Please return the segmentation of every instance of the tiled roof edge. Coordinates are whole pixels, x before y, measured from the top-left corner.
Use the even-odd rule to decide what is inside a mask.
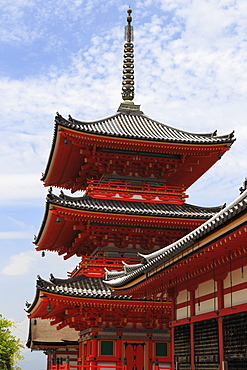
[[[247,189],[242,194],[226,207],[196,229],[177,241],[157,251],[147,255],[139,255],[143,258],[141,267],[137,268],[133,271],[124,274],[124,276],[119,275],[118,277],[112,278],[110,273],[108,272],[105,276],[104,282],[113,288],[116,287],[120,287],[125,284],[133,280],[137,277],[151,270],[155,266],[157,266],[163,262],[168,259],[173,255],[194,243],[197,240],[209,232],[214,230],[237,215],[247,208]]]

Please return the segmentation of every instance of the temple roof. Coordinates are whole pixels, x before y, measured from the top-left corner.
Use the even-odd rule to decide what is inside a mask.
[[[57,114],[55,120],[56,124],[62,125],[67,128],[81,132],[99,135],[112,136],[122,138],[137,139],[177,143],[196,144],[213,144],[230,143],[234,142],[233,132],[229,134],[218,136],[216,131],[208,133],[194,133],[178,129],[148,117],[140,111],[122,110],[111,116],[101,119],[95,121],[87,122],[80,121],[75,119],[70,116],[68,120]]]
[[[89,196],[83,197],[70,197],[61,192],[60,196],[50,193],[47,197],[47,202],[70,208],[76,209],[96,212],[138,215],[143,215],[160,217],[191,218],[207,219],[211,217],[222,208],[222,206],[212,207],[201,207],[185,203],[180,205],[176,204],[154,203],[148,203],[129,201],[102,199],[93,198]]]
[[[102,278],[96,277],[88,277],[84,275],[80,275],[75,277],[66,279],[62,279],[56,278],[51,274],[50,281],[43,280],[40,276],[38,276],[37,283],[37,288],[45,291],[54,293],[55,292],[59,294],[71,296],[89,297],[100,298],[109,298],[111,295],[111,291],[107,285],[102,281]]]
[[[33,303],[26,303],[27,308],[25,309],[28,313],[32,311],[38,301],[39,297],[39,292],[41,291],[58,295],[79,298],[111,299],[131,299],[131,297],[126,296],[116,297],[112,297],[110,288],[103,282],[102,278],[98,277],[89,277],[84,275],[80,275],[75,277],[66,279],[62,279],[56,278],[51,274],[50,281],[45,280],[38,276],[36,284],[36,296]]]
[[[133,281],[137,278],[144,275],[180,253],[188,247],[211,234],[218,229],[222,228],[229,223],[244,214],[246,214],[247,208],[247,190],[243,190],[243,191],[238,198],[229,205],[216,214],[210,219],[200,226],[182,238],[168,246],[150,254],[146,255],[141,255],[143,258],[141,263],[137,266],[126,266],[125,263],[123,270],[119,272],[113,272],[107,271],[105,277],[105,282],[113,288],[120,288]]]
[[[101,215],[101,222],[109,222],[115,215],[119,217],[141,217],[145,216],[146,221],[147,221],[146,217],[158,218],[161,221],[167,219],[188,219],[198,221],[200,223],[210,218],[223,207],[202,207],[184,203],[180,205],[176,204],[154,203],[144,203],[140,202],[102,199],[93,198],[89,196],[83,197],[70,197],[61,192],[60,196],[55,195],[50,191],[47,197],[46,209],[41,227],[38,234],[35,238],[34,243],[38,246],[44,229],[49,221],[48,216],[50,212],[53,212],[53,208],[57,206],[70,211],[66,211],[67,213],[80,212],[82,217],[88,216],[89,217]],[[105,214],[105,221],[102,221],[102,213]],[[138,221],[136,218],[136,222],[138,225]],[[121,224],[121,220],[117,222]]]

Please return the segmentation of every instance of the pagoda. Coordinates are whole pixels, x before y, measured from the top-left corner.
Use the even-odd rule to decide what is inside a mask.
[[[153,253],[185,236],[214,216],[222,207],[201,207],[186,203],[186,190],[227,152],[234,141],[233,134],[218,136],[216,131],[211,133],[192,133],[175,128],[146,116],[134,102],[134,56],[132,12],[129,8],[125,33],[122,91],[122,101],[116,113],[109,117],[89,122],[79,121],[70,116],[67,120],[58,113],[55,118],[54,135],[50,155],[42,180],[49,189],[43,222],[35,239],[36,250],[43,254],[47,251],[53,251],[67,259],[74,255],[81,258],[80,264],[64,279],[58,279],[52,275],[49,282],[38,276],[36,294],[33,302],[28,305],[27,310],[30,320],[30,330],[29,345],[32,349],[32,327],[35,319],[49,319],[51,326],[60,330],[68,328],[78,331],[78,368],[107,366],[114,369],[124,366],[126,370],[151,370],[157,361],[169,370],[172,363],[170,318],[171,320],[171,304],[169,294],[150,295],[147,291],[136,298],[126,295],[115,296],[104,280],[105,271],[119,277],[133,271],[144,262],[143,253]],[[44,340],[49,360],[47,370],[66,362],[69,370],[70,360],[63,348],[59,357],[59,344],[56,350]],[[59,196],[53,193],[54,186],[61,189]],[[72,196],[77,191],[85,191],[83,196]],[[63,190],[69,190],[72,194],[67,196]],[[125,266],[122,272],[122,260]]]

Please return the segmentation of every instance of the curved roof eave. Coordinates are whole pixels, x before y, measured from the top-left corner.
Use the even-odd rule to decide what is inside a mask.
[[[224,206],[208,207],[203,207],[192,205],[185,203],[181,205],[174,204],[170,205],[159,203],[147,203],[116,200],[99,199],[91,198],[90,196],[76,197],[72,197],[65,195],[61,190],[60,197],[52,193],[52,189],[50,189],[47,196],[45,211],[39,231],[33,242],[36,246],[39,243],[41,236],[46,224],[51,204],[52,205],[56,205],[76,210],[105,213],[107,214],[111,213],[128,215],[158,217],[178,218],[206,220],[211,217]]]
[[[153,119],[140,112],[133,111],[128,113],[118,112],[108,117],[93,121],[81,121],[74,119],[70,116],[68,120],[58,114],[55,119],[56,124],[63,126],[70,129],[84,133],[107,136],[140,140],[147,140],[160,142],[204,145],[211,144],[218,144],[227,143],[231,144],[235,141],[234,136],[234,131],[229,134],[221,135],[217,136],[217,131],[206,133],[196,133],[179,129]]]
[[[175,255],[193,244],[199,239],[205,236],[226,223],[237,215],[240,214],[247,209],[247,190],[245,190],[239,197],[203,224],[182,238],[168,246],[148,255],[141,255],[143,258],[141,267],[137,267],[133,272],[133,270],[122,275],[122,270],[117,275],[115,272],[113,277],[110,272],[106,272],[104,281],[110,288],[122,288],[139,277],[147,273]]]

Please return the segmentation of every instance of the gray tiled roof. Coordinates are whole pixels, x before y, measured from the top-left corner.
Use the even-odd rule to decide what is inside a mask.
[[[86,297],[103,298],[107,298],[111,296],[111,292],[107,285],[102,281],[102,278],[98,277],[88,277],[84,275],[80,275],[72,278],[64,279],[60,279],[56,278],[51,274],[50,281],[43,280],[40,276],[38,276],[37,283],[37,288],[52,293],[77,297]]]
[[[227,135],[217,136],[217,132],[207,133],[194,133],[178,129],[165,124],[150,118],[141,112],[133,111],[120,111],[113,115],[96,121],[86,122],[76,120],[71,117],[67,120],[58,114],[55,119],[56,123],[71,129],[83,132],[102,135],[136,139],[140,139],[156,141],[180,143],[201,144],[216,144],[233,142],[233,132]]]
[[[56,204],[70,208],[88,211],[109,213],[137,215],[143,215],[159,217],[168,217],[206,219],[211,217],[223,207],[201,207],[185,203],[180,205],[174,204],[156,203],[152,203],[117,200],[99,199],[88,196],[76,198],[77,197],[71,197],[66,195],[61,192],[60,197],[50,192],[47,197],[48,203]]]
[[[75,277],[66,279],[62,279],[56,278],[51,274],[50,281],[45,280],[38,276],[36,284],[36,297],[32,303],[26,301],[26,310],[29,314],[37,303],[39,298],[39,292],[41,291],[59,295],[68,296],[76,298],[92,298],[99,299],[122,300],[130,300],[133,298],[130,296],[124,295],[116,297],[117,296],[112,296],[110,288],[104,283],[102,277],[89,277],[84,275],[80,275]]]
[[[113,272],[106,271],[105,278],[105,282],[112,287],[120,287],[151,270],[155,267],[157,267],[162,263],[191,245],[201,238],[209,234],[214,230],[222,226],[242,213],[247,211],[247,190],[245,190],[236,200],[216,214],[210,219],[196,229],[177,241],[166,247],[147,255],[141,255],[143,258],[142,263],[132,268],[127,269],[125,264],[123,271],[111,273]]]

